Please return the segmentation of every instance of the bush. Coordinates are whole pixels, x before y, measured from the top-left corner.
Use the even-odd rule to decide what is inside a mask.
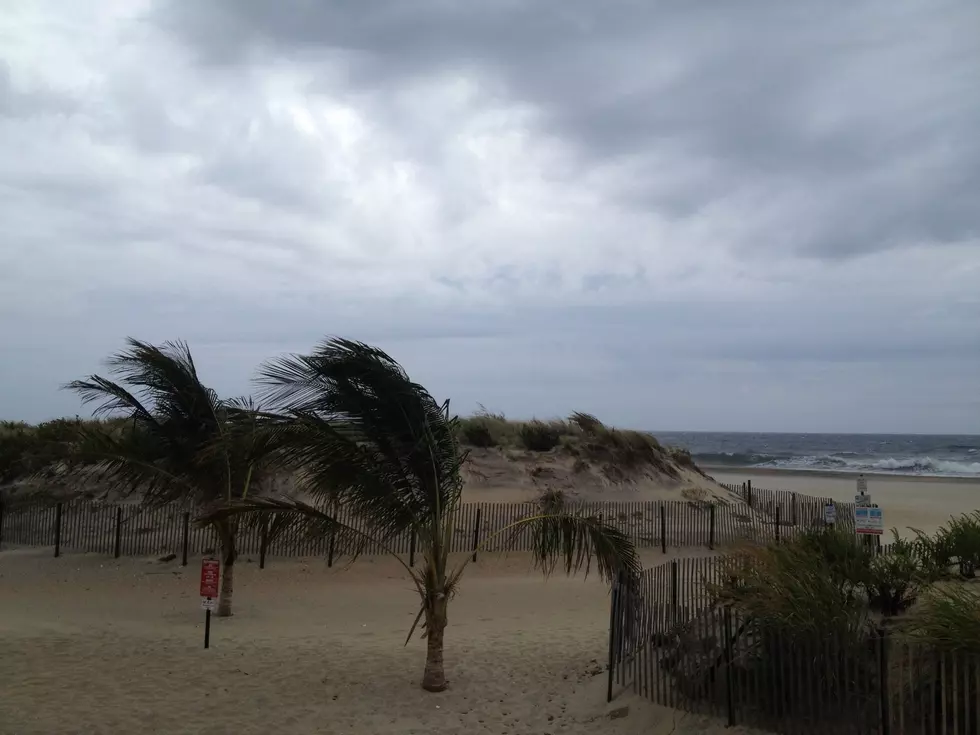
[[[536,420],[522,424],[519,430],[519,436],[521,444],[526,450],[541,452],[551,451],[560,444],[562,432],[559,426],[553,423],[547,423]]]
[[[922,591],[935,578],[928,571],[924,570],[917,556],[914,544],[900,539],[897,531],[893,531],[894,535],[894,542],[889,553],[871,558],[863,582],[866,592],[870,609],[888,616],[895,616],[909,609],[918,599]]]
[[[667,451],[671,459],[679,466],[684,467],[700,472],[700,470],[694,462],[691,454],[688,450],[678,447],[668,447]]]
[[[460,421],[460,442],[471,446],[483,448],[497,446],[498,441],[488,423],[480,418],[464,420]]]
[[[934,586],[923,593],[921,603],[904,618],[899,629],[906,637],[922,642],[946,652],[964,651],[975,655],[980,654],[980,591],[959,582],[946,582]]]
[[[800,633],[861,635],[867,624],[867,607],[860,586],[867,560],[866,552],[855,544],[851,533],[835,530],[805,533],[780,545],[765,547],[750,546],[722,560],[724,584],[709,586],[709,591],[717,603],[729,604],[749,619],[766,629]]]
[[[569,422],[579,428],[584,434],[593,435],[606,428],[604,424],[594,415],[582,412],[574,412],[569,418]]]
[[[915,544],[916,550],[925,565],[938,577],[958,575],[963,578],[975,578],[977,569],[980,565],[980,510],[952,519],[938,530],[931,538],[920,531],[916,531],[917,537]]]

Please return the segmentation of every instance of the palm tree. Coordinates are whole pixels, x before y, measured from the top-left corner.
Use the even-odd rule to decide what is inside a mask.
[[[432,692],[446,689],[443,653],[448,604],[471,557],[450,565],[454,515],[461,502],[463,486],[461,471],[466,458],[457,441],[457,418],[450,416],[448,402],[439,405],[424,387],[413,382],[398,363],[382,351],[360,342],[331,338],[319,345],[311,355],[292,355],[273,360],[259,370],[267,398],[281,409],[280,415],[264,419],[281,442],[284,459],[295,468],[311,503],[293,498],[253,498],[238,500],[203,517],[203,522],[221,522],[245,513],[254,518],[267,512],[305,527],[309,532],[338,535],[357,548],[368,543],[389,553],[404,567],[422,602],[406,644],[421,620],[428,649],[421,687]],[[554,496],[546,506],[484,540],[482,547],[502,539],[508,543],[521,531],[531,532],[535,562],[547,575],[562,561],[567,573],[584,568],[587,574],[593,559],[602,578],[611,579],[620,573],[636,575],[640,566],[635,549],[626,535],[595,517],[572,513]],[[413,568],[390,549],[394,538],[405,533],[415,533],[422,567]],[[343,506],[361,520],[361,529],[340,520],[335,510]]]
[[[141,495],[143,504],[160,505],[177,500],[203,506],[246,498],[266,478],[275,452],[268,435],[256,429],[257,415],[248,399],[224,400],[200,381],[189,347],[184,342],[167,342],[158,347],[130,337],[127,348],[108,359],[109,370],[118,382],[96,375],[70,383],[64,387],[78,392],[84,403],[98,403],[93,414],[127,416],[128,431],[110,430],[100,423],[81,427],[78,454],[95,463],[95,473],[109,489]],[[217,616],[231,616],[238,523],[233,519],[219,519],[212,523],[221,547],[222,577]]]

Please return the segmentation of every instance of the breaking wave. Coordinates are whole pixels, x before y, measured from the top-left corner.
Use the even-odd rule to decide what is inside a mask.
[[[980,462],[934,459],[930,457],[891,457],[879,458],[864,456],[851,452],[840,452],[830,455],[808,456],[779,456],[752,452],[736,453],[707,453],[694,455],[695,461],[706,466],[757,467],[763,468],[813,470],[832,470],[859,473],[890,473],[916,475],[973,477],[980,476]]]

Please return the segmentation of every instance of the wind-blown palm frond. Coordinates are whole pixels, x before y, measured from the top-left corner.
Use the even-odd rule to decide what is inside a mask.
[[[116,437],[96,429],[87,430],[79,444],[79,452],[98,462],[97,468],[106,484],[125,491],[140,490],[146,502],[163,503],[183,496],[205,503],[218,495],[229,495],[229,486],[242,478],[233,478],[227,455],[210,454],[205,450],[220,440],[228,421],[228,412],[215,393],[200,382],[188,346],[182,342],[168,342],[159,347],[134,339],[128,339],[128,348],[108,359],[109,371],[121,381],[115,382],[97,375],[69,383],[66,387],[79,393],[85,403],[96,403],[95,415],[126,415],[133,420],[131,427]]]
[[[260,383],[265,386],[265,398],[294,419],[282,447],[284,459],[301,469],[311,493],[322,500],[343,502],[373,522],[382,535],[396,534],[433,516],[441,517],[458,502],[462,489],[460,470],[465,459],[456,442],[455,420],[449,417],[448,403],[439,405],[423,386],[411,381],[399,364],[381,350],[359,342],[330,338],[309,355],[289,355],[270,362],[260,370]]]
[[[131,420],[121,433],[86,428],[76,448],[77,452],[92,463],[107,489],[139,494],[143,503],[152,505],[182,500],[199,505],[244,498],[277,465],[279,433],[272,422],[266,422],[249,399],[222,401],[213,390],[202,384],[188,346],[183,341],[167,342],[158,347],[135,339],[127,340],[128,347],[108,360],[109,369],[118,382],[96,375],[66,385],[80,395],[85,403],[96,403],[96,415],[119,414]],[[237,553],[238,520],[215,521],[212,526],[220,542],[223,567],[218,615],[231,615],[233,588],[233,569]]]
[[[582,571],[588,576],[594,562],[601,579],[612,581],[624,575],[625,580],[636,580],[643,568],[634,545],[626,533],[593,515],[558,510],[554,512],[536,514],[514,522],[486,538],[478,548],[490,546],[502,536],[509,538],[508,545],[516,540],[522,532],[531,531],[531,550],[535,566],[549,576],[560,564],[566,574]],[[458,579],[470,559],[466,559],[449,578],[454,581]]]
[[[92,471],[107,492],[113,491],[125,494],[139,492],[152,504],[162,504],[197,494],[187,474],[174,467],[164,452],[161,444],[152,433],[135,427],[119,432],[108,431],[101,427],[81,427],[73,452],[75,456],[93,462]]]

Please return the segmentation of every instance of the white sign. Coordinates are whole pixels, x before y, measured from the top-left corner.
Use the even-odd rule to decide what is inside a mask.
[[[217,605],[217,599],[210,597],[206,597],[201,599],[201,605],[202,609],[212,611],[216,609]]]
[[[879,535],[883,534],[884,529],[882,509],[878,508],[858,507],[855,510],[855,529],[857,534],[868,534]]]
[[[826,525],[834,525],[836,522],[836,506],[833,504],[826,504],[824,510],[824,521]]]
[[[858,507],[870,507],[872,504],[871,496],[866,494],[859,494],[855,496],[855,505]]]

